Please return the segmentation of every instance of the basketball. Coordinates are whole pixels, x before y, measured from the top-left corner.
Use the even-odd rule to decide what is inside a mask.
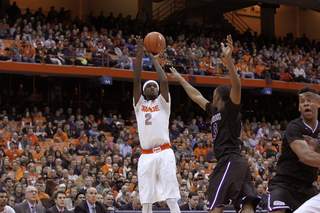
[[[153,54],[157,54],[164,50],[164,49],[166,46],[166,42],[164,37],[161,33],[157,32],[149,32],[151,33],[147,34],[144,40],[144,45],[147,50],[151,53]]]

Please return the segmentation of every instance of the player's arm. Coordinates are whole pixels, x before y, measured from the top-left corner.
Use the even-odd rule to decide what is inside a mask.
[[[142,59],[144,50],[143,41],[140,36],[137,36],[136,40],[137,46],[137,53],[136,62],[134,70],[133,80],[134,82],[133,94],[134,98],[134,104],[135,106],[138,102],[140,98],[141,94],[141,81],[142,63]]]
[[[317,153],[309,148],[309,146],[305,140],[294,140],[290,145],[291,149],[296,153],[299,158],[301,162],[307,165],[314,167],[320,167],[320,154]]]
[[[221,44],[221,48],[225,57],[227,66],[230,74],[231,85],[232,87],[230,94],[230,98],[234,104],[240,104],[241,100],[241,83],[239,77],[237,73],[231,57],[233,50],[233,43],[231,35],[229,35],[227,36],[227,40],[226,47],[222,42]]]
[[[164,71],[160,65],[158,61],[159,54],[155,55],[154,55],[151,53],[149,53],[150,58],[155,68],[158,78],[160,82],[160,90],[161,94],[168,103],[169,99],[169,90],[168,81],[166,75]]]
[[[188,83],[177,71],[175,68],[172,67],[170,68],[171,74],[168,74],[169,76],[175,80],[179,81],[190,98],[199,105],[202,109],[206,110],[206,103],[209,102],[209,101],[205,99],[199,91]]]
[[[311,150],[316,152],[320,154],[320,145],[319,136],[320,136],[319,134],[318,138],[313,138],[307,135],[303,135],[303,136],[307,143],[309,147],[310,150],[311,148]]]

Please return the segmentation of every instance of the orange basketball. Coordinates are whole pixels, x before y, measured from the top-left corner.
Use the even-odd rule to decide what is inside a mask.
[[[164,50],[164,49],[166,46],[166,42],[164,37],[161,33],[157,32],[149,32],[151,33],[147,34],[144,40],[144,45],[147,50],[153,54],[157,54]]]

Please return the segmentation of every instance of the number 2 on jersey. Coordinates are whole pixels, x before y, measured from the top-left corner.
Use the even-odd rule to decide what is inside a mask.
[[[151,113],[147,113],[146,115],[145,113],[145,119],[146,117],[145,124],[146,125],[152,125],[152,121],[150,121],[152,117],[152,114]]]

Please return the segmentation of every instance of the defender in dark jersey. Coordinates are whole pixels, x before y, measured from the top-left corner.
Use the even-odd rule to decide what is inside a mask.
[[[248,164],[240,155],[240,151],[239,147],[240,143],[239,139],[241,127],[240,115],[241,103],[241,83],[234,66],[231,56],[233,49],[233,43],[230,34],[227,38],[227,48],[224,44],[220,44],[225,57],[230,74],[230,78],[232,86],[226,85],[221,85],[216,88],[213,95],[213,102],[211,103],[202,96],[200,92],[189,84],[174,68],[170,68],[172,74],[168,74],[172,78],[179,81],[191,99],[197,103],[202,108],[212,117],[211,122],[212,136],[214,140],[214,153],[218,161],[209,181],[208,198],[207,208],[209,213],[223,212],[224,207],[231,202],[237,210],[242,209],[243,213],[254,212],[256,207],[260,200],[251,179],[250,169]]]
[[[312,102],[312,98],[305,96],[311,92],[317,95],[317,90],[311,87],[307,86],[300,89],[298,93],[299,99],[299,110],[302,116],[289,123],[286,129],[282,145],[282,153],[277,164],[277,175],[269,182],[268,189],[269,194],[268,205],[269,212],[276,213],[293,212],[306,201],[317,194],[318,194],[317,188],[312,183],[317,180],[317,168],[320,167],[320,154],[314,151],[310,143],[308,146],[309,138],[318,138],[320,130],[318,122],[318,104]]]

